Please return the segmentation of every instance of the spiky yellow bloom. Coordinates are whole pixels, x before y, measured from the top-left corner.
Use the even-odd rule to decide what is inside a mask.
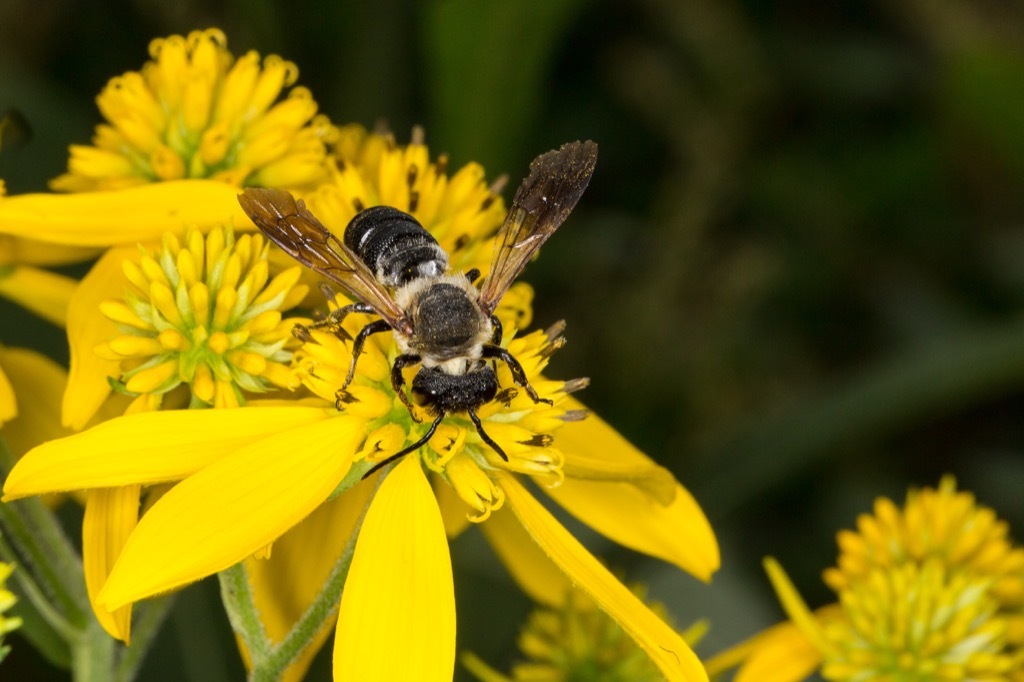
[[[792,623],[754,639],[744,650],[745,662],[736,680],[797,681],[817,667],[825,679],[849,682],[864,680],[923,681],[965,680],[1018,682],[1024,679],[1024,549],[1011,544],[1007,525],[991,509],[978,505],[971,494],[957,491],[953,477],[944,477],[938,488],[911,491],[902,510],[886,498],[877,499],[873,515],[861,515],[857,532],[843,531],[838,535],[840,554],[837,566],[824,572],[825,582],[837,593],[838,603],[811,614],[777,562],[768,559],[766,567]],[[792,654],[784,666],[777,663],[787,650]]]
[[[3,644],[3,636],[19,627],[22,622],[20,618],[10,616],[5,613],[15,604],[17,600],[14,594],[4,587],[4,584],[15,568],[12,565],[0,562],[0,661],[9,653],[9,647]]]
[[[97,126],[92,146],[72,145],[67,173],[51,181],[54,190],[77,192],[125,188],[153,182],[205,178],[226,182],[236,186],[252,185],[300,188],[313,186],[325,177],[326,145],[334,141],[337,131],[324,116],[317,114],[317,105],[307,88],[293,86],[299,75],[295,65],[273,54],[262,60],[254,50],[237,59],[228,51],[226,36],[216,28],[152,40],[149,49],[151,59],[137,72],[128,72],[111,80],[96,99],[106,123]]]
[[[96,349],[103,357],[118,362],[121,370],[115,382],[119,390],[138,397],[131,410],[158,408],[163,395],[185,383],[190,389],[192,403],[233,408],[244,402],[243,392],[262,393],[271,385],[287,387],[291,380],[289,343],[294,320],[284,320],[281,314],[301,302],[308,288],[296,284],[301,270],[295,266],[270,279],[267,257],[269,245],[262,235],[245,234],[236,239],[232,229],[223,226],[204,235],[194,228],[187,231],[183,240],[168,232],[159,251],[141,248],[137,258],[122,260],[124,298],[102,302],[99,310],[117,325],[119,333]]]
[[[351,339],[368,317],[351,314],[338,334],[314,329],[296,357],[297,376],[313,396],[289,405],[247,406],[241,409],[164,411],[128,415],[35,449],[16,467],[4,485],[7,499],[51,489],[110,489],[160,485],[171,488],[150,507],[128,537],[96,602],[113,612],[137,600],[180,586],[245,561],[266,632],[275,643],[303,613],[337,558],[352,556],[337,623],[335,669],[345,679],[451,679],[455,655],[454,590],[447,540],[476,520],[518,584],[543,604],[563,597],[566,584],[574,582],[631,635],[669,680],[704,680],[703,668],[682,639],[612,575],[518,481],[524,475],[576,517],[618,543],[667,561],[705,580],[719,567],[715,538],[697,503],[673,478],[620,436],[568,395],[583,383],[547,380],[539,373],[560,344],[559,329],[520,336],[531,315],[529,286],[516,285],[496,310],[506,333],[504,341],[521,362],[532,385],[555,404],[534,403],[499,364],[502,392],[477,411],[488,434],[503,446],[511,461],[503,462],[463,414],[448,415],[429,443],[380,475],[358,483],[375,462],[420,439],[426,427],[412,418],[386,379],[397,352],[393,338],[378,334],[367,342],[348,392],[338,393],[352,358]],[[306,197],[311,209],[340,235],[354,210],[383,201],[411,209],[451,252],[453,268],[487,267],[493,235],[505,211],[475,164],[447,179],[443,162],[432,163],[420,141],[403,150],[383,136],[347,130],[334,182]],[[92,293],[72,308],[84,316],[69,328],[92,323],[85,316],[102,301]],[[86,279],[106,273],[126,255],[112,248]]]
[[[357,679],[451,679],[454,663],[454,594],[446,537],[465,527],[467,516],[479,522],[516,579],[532,593],[562,587],[571,579],[620,625],[670,680],[705,680],[704,669],[683,640],[588,553],[516,479],[523,472],[577,517],[621,544],[665,559],[705,579],[718,567],[717,547],[706,520],[688,493],[664,470],[639,453],[596,417],[578,420],[586,413],[568,394],[579,383],[545,380],[539,373],[558,344],[549,333],[538,332],[508,341],[535,388],[555,405],[536,404],[521,392],[508,391],[479,410],[485,429],[509,453],[505,464],[462,415],[451,415],[428,444],[398,463],[369,498],[346,491],[337,501],[369,499],[340,606],[335,648],[336,674]],[[322,504],[340,486],[345,491],[377,460],[420,437],[425,425],[414,422],[385,379],[397,351],[391,338],[373,338],[360,357],[356,379],[340,401],[335,395],[351,359],[351,345],[336,335],[315,331],[299,353],[300,375],[322,403],[219,411],[196,410],[129,415],[33,450],[12,472],[5,485],[6,499],[47,490],[181,481],[150,508],[129,538],[98,600],[110,610],[216,572],[260,551]],[[332,549],[304,547],[306,561],[314,563],[343,551],[343,540]],[[498,308],[511,338],[515,333],[513,305]],[[567,576],[558,583],[543,579],[556,566]],[[506,389],[514,385],[503,368],[498,375]],[[398,641],[405,655],[392,655]]]
[[[509,677],[499,673],[473,654],[467,653],[462,656],[462,662],[470,672],[482,682],[571,682],[575,680],[599,680],[603,682],[659,682],[665,678],[647,655],[627,636],[617,624],[583,595],[570,589],[560,604],[540,606],[531,613],[518,638],[519,648],[528,661],[514,664]],[[707,628],[702,622],[681,635],[691,645],[695,645]],[[667,611],[662,604],[649,602],[652,610],[663,620],[670,621]],[[646,602],[644,586],[634,584],[631,590]]]
[[[358,211],[370,206],[383,205],[394,207],[411,214],[437,239],[441,247],[452,256],[451,267],[464,271],[476,267],[484,270],[489,266],[494,234],[507,212],[499,193],[505,183],[504,177],[488,185],[483,167],[475,162],[468,163],[449,176],[447,156],[443,155],[432,161],[421,128],[414,128],[410,144],[401,147],[390,133],[369,133],[359,125],[341,127],[328,180],[305,198],[309,208],[324,224],[339,236]]]

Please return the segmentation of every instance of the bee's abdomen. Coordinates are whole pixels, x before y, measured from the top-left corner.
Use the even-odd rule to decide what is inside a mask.
[[[358,255],[385,285],[396,288],[420,277],[440,276],[447,271],[447,255],[437,242],[414,217],[395,208],[384,206],[375,206],[363,210],[354,217],[345,230],[344,243]]]

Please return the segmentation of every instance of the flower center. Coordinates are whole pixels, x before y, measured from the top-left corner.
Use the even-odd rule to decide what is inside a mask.
[[[165,236],[162,251],[142,253],[138,261],[126,260],[122,267],[130,286],[124,299],[102,303],[101,312],[118,324],[121,333],[99,349],[103,355],[122,361],[122,373],[115,386],[124,392],[141,396],[137,409],[158,407],[162,395],[183,384],[188,384],[194,401],[219,406],[236,406],[244,401],[242,392],[264,392],[274,385],[287,386],[291,383],[290,349],[292,321],[282,319],[282,312],[298,304],[306,293],[306,286],[296,284],[301,270],[297,266],[269,280],[266,242],[260,235],[244,235],[236,241],[229,227],[212,230],[205,238],[194,228],[186,234],[184,244],[171,234]]]
[[[555,448],[551,433],[563,423],[569,411],[558,405],[562,398],[586,382],[548,381],[539,375],[552,353],[563,345],[560,325],[548,331],[539,331],[508,341],[508,350],[518,359],[537,394],[555,403],[534,402],[515,382],[509,368],[497,362],[496,375],[500,387],[497,396],[474,410],[480,421],[479,429],[467,413],[446,414],[432,435],[409,456],[421,456],[425,466],[439,474],[474,511],[471,518],[480,522],[503,503],[504,496],[490,473],[500,469],[530,474],[557,484],[564,478],[562,453]],[[392,334],[376,334],[368,338],[359,357],[352,382],[342,391],[352,360],[352,340],[374,316],[349,314],[339,328],[323,323],[299,334],[307,339],[296,355],[297,373],[303,383],[316,394],[335,403],[338,410],[368,419],[368,438],[359,456],[375,464],[425,439],[438,413],[415,402],[408,389],[421,366],[404,368],[405,392],[412,406],[410,411],[393,388],[390,372],[398,352]],[[509,291],[509,306],[498,315],[512,314],[528,300],[528,287],[517,285]],[[485,439],[493,439],[509,459],[505,461]],[[334,310],[348,302],[340,296],[330,304]],[[505,329],[514,334],[515,327],[511,318]]]

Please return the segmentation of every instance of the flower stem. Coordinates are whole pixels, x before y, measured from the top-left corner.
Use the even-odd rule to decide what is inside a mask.
[[[256,662],[265,659],[271,647],[271,643],[267,635],[256,607],[253,592],[243,563],[239,563],[220,572],[218,578],[220,582],[222,599],[233,629],[242,639],[255,666]]]
[[[40,592],[52,600],[49,605],[72,627],[79,630],[85,628],[91,617],[91,613],[85,589],[83,572],[80,559],[51,511],[37,497],[13,502],[0,504],[0,527],[19,568],[28,572]],[[0,443],[0,469],[5,478],[13,464],[11,455],[5,444]]]
[[[352,560],[357,539],[366,513],[365,508],[353,529],[340,555],[316,597],[283,640],[269,649],[263,657],[251,656],[252,668],[249,678],[251,682],[271,682],[279,679],[300,654],[312,643],[315,638],[336,614]],[[347,482],[346,490],[360,481],[361,475]]]
[[[106,682],[112,679],[112,672],[114,668],[115,646],[115,640],[106,633],[95,617],[90,617],[83,630],[79,631],[79,636],[72,646],[72,663],[73,681],[78,682]]]
[[[132,631],[132,646],[125,648],[122,652],[117,664],[113,681],[118,682],[129,682],[134,679],[138,673],[139,668],[167,617],[175,601],[173,594],[164,597],[137,604],[135,608],[136,616]]]

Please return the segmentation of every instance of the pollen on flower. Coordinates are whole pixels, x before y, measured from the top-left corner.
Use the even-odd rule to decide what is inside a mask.
[[[937,488],[910,492],[902,509],[886,498],[877,500],[874,514],[858,518],[858,532],[845,531],[839,535],[840,554],[837,567],[825,571],[825,580],[838,594],[840,608],[821,620],[807,639],[818,644],[822,654],[822,674],[826,679],[848,681],[871,679],[1024,681],[1024,549],[1011,545],[1007,526],[992,510],[978,505],[969,493],[957,491],[953,478],[945,477]]]
[[[96,349],[102,356],[121,361],[122,374],[110,381],[120,390],[138,396],[130,411],[148,410],[159,406],[163,395],[183,384],[190,386],[193,401],[220,406],[236,406],[244,400],[243,392],[263,392],[274,386],[288,387],[292,379],[291,367],[294,320],[282,320],[282,313],[299,304],[308,288],[298,283],[299,267],[294,267],[270,279],[267,260],[268,244],[261,235],[247,234],[236,239],[231,228],[215,228],[206,236],[191,228],[182,240],[168,233],[159,251],[140,249],[139,260],[126,260],[122,267],[127,281],[124,299],[101,303],[101,312],[118,324],[119,334]]]
[[[106,123],[97,127],[92,146],[72,145],[67,173],[50,182],[53,189],[61,191],[86,191],[122,188],[152,182],[192,178],[211,178],[233,184],[309,188],[326,178],[327,147],[337,139],[337,128],[317,112],[317,105],[307,88],[292,87],[299,73],[295,65],[272,54],[262,60],[254,50],[236,59],[228,50],[224,34],[216,28],[153,40],[149,48],[151,59],[140,70],[112,78],[96,100]]]
[[[497,362],[498,395],[476,410],[486,433],[500,445],[509,458],[506,462],[485,442],[466,413],[448,414],[424,447],[407,456],[420,456],[425,466],[440,475],[469,507],[468,518],[481,522],[504,502],[504,494],[493,478],[495,471],[502,470],[533,475],[555,487],[564,480],[564,457],[554,445],[557,437],[552,433],[565,423],[568,412],[562,402],[569,392],[586,382],[548,381],[541,376],[563,327],[513,338],[520,320],[530,318],[529,304],[532,293],[526,285],[514,284],[508,294],[512,304],[498,307],[496,315],[502,320],[507,346],[523,366],[529,381],[541,397],[554,403],[535,402],[516,385],[506,364]],[[339,327],[329,317],[316,327],[299,330],[304,342],[295,355],[296,375],[307,388],[343,412],[370,419],[367,443],[355,459],[376,463],[423,438],[434,416],[414,403],[415,419],[391,385],[391,367],[399,353],[392,334],[373,334],[366,341],[350,386],[340,391],[351,365],[353,340],[374,316],[350,313]],[[374,433],[384,428],[401,430],[401,443],[386,447],[376,446]],[[340,294],[329,302],[332,312],[350,302]],[[412,366],[405,369],[406,392],[419,367]]]
[[[327,226],[340,237],[351,219],[363,208],[379,205],[392,206],[411,214],[431,233],[450,256],[453,269],[466,271],[474,267],[484,270],[489,266],[494,234],[507,213],[499,193],[506,182],[503,178],[491,184],[487,183],[483,167],[471,162],[449,175],[447,157],[443,155],[432,161],[421,128],[414,129],[411,143],[405,146],[398,145],[390,133],[368,133],[362,126],[343,126],[336,144],[328,181],[305,198],[309,208]]]

